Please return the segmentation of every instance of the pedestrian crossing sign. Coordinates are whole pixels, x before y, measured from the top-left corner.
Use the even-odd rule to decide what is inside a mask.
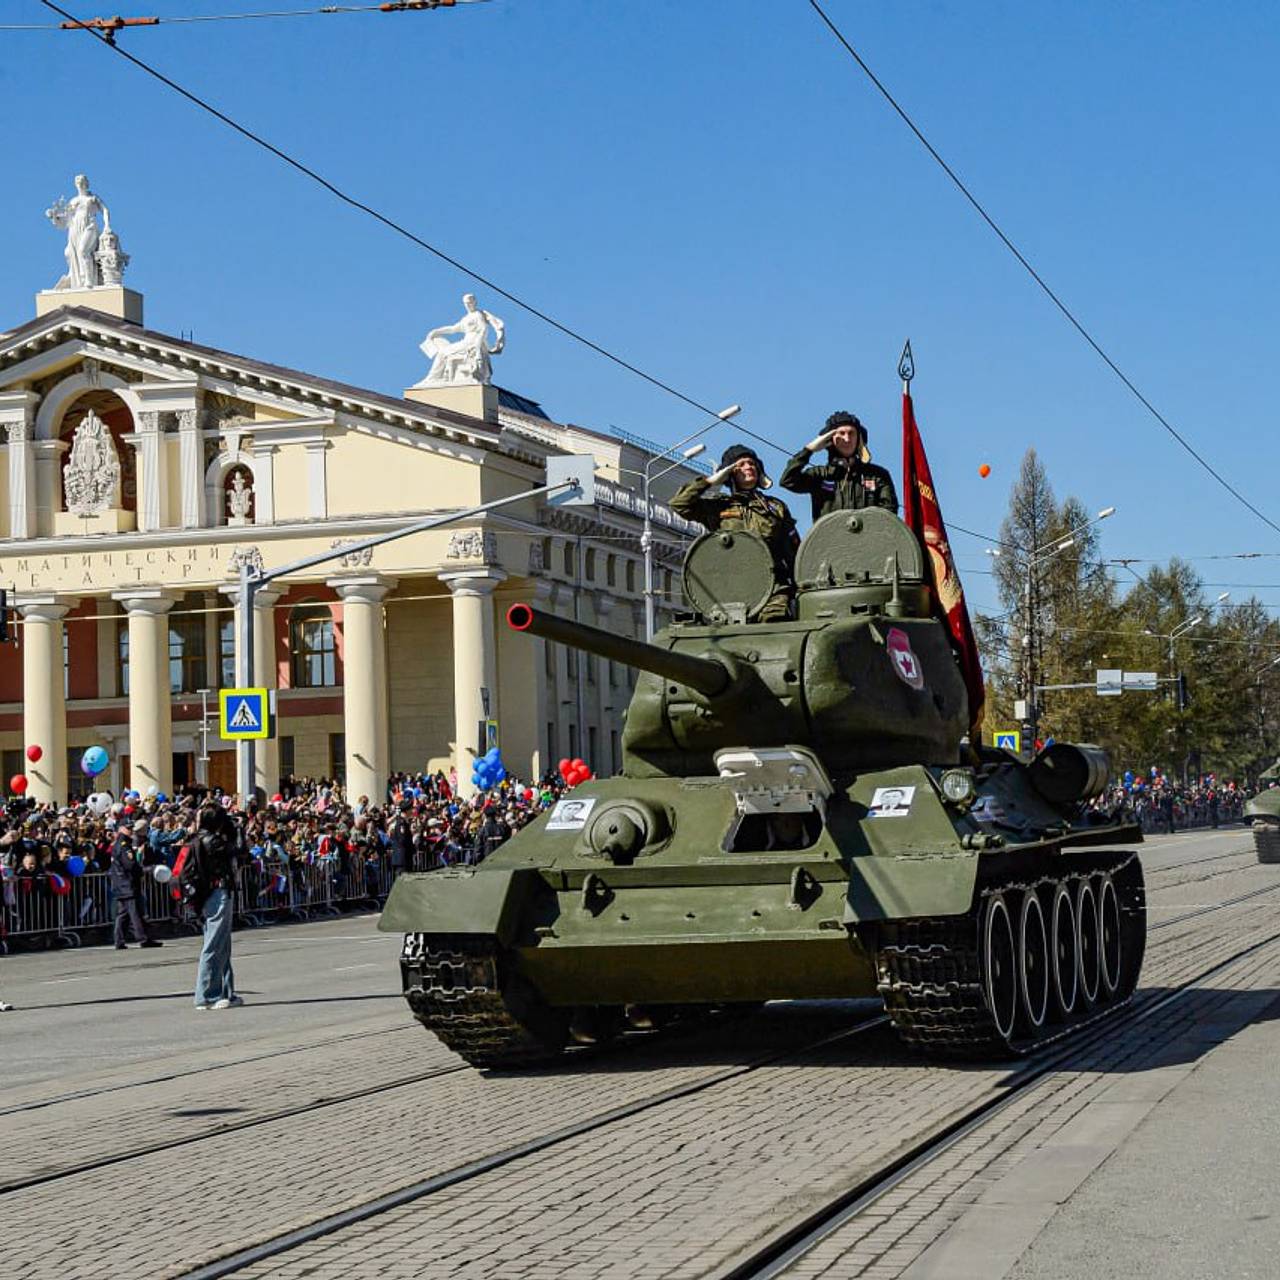
[[[263,688],[220,689],[219,696],[219,734],[225,740],[265,739],[271,736],[271,720],[269,711],[268,690]]]
[[[1003,749],[1019,755],[1021,750],[1020,739],[1021,735],[1019,730],[1009,730],[1005,731],[994,731],[994,745],[996,749]]]

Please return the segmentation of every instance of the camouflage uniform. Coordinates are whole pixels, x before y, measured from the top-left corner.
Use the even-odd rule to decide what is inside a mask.
[[[745,530],[762,538],[772,552],[774,561],[774,590],[759,613],[758,621],[766,622],[787,620],[790,616],[794,589],[793,577],[795,553],[799,538],[794,520],[784,501],[763,494],[758,488],[745,491],[734,488],[730,493],[712,495],[707,493],[709,482],[706,478],[697,478],[679,489],[670,501],[670,508],[684,518],[703,524],[709,531],[730,530]]]

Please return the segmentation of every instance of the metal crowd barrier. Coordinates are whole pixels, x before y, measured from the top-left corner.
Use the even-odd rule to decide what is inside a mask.
[[[254,928],[290,920],[299,921],[340,915],[344,910],[381,908],[395,875],[386,854],[366,861],[353,856],[345,867],[335,857],[302,864],[279,858],[253,859],[237,868],[233,919],[238,925]],[[93,872],[70,878],[67,894],[55,894],[45,876],[4,878],[0,901],[0,953],[10,949],[10,942],[25,945],[43,940],[45,945],[80,946],[83,935],[98,931],[105,934],[113,928],[115,906],[107,872]],[[200,932],[202,926],[196,910],[177,895],[175,880],[160,885],[150,873],[143,875],[141,910],[147,924],[176,932]]]

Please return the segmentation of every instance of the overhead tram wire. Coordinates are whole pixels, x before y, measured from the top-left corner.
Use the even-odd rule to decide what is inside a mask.
[[[113,32],[163,25],[187,24],[340,15],[362,15],[372,13],[409,13],[430,12],[436,9],[489,2],[489,0],[387,0],[383,3],[361,4],[332,4],[315,7],[232,13],[153,16],[142,18],[72,19],[59,24],[0,24],[0,31],[54,31],[89,29]]]
[[[537,307],[416,234],[405,226],[348,193],[313,169],[253,131],[96,30],[87,26],[52,0],[39,0],[44,7],[77,24],[99,43],[242,136],[319,185],[343,203],[363,213],[471,279],[479,283],[562,334],[651,385],[710,418],[718,417],[718,411],[641,368]],[[786,451],[775,442],[735,421],[734,429],[785,456]]]
[[[974,209],[1071,325],[1123,384],[1177,443],[1223,488],[1247,509],[1275,532],[1280,533],[1280,525],[1266,515],[1210,464],[1168,420],[1125,373],[1031,264],[928,139],[827,14],[818,0],[808,0],[811,7],[832,34]]]

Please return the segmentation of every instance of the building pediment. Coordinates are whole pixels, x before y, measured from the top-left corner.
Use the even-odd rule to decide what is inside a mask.
[[[326,417],[349,428],[393,429],[473,448],[495,448],[500,434],[495,424],[189,342],[84,308],[70,307],[42,316],[0,337],[0,393],[18,390],[42,394],[72,373],[102,371],[132,386],[190,385],[214,410],[216,422],[238,418],[243,422],[300,422]]]

